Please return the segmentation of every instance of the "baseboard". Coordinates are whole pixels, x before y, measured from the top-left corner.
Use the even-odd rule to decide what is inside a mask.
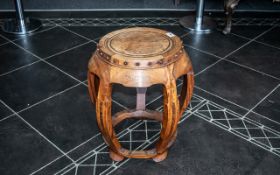
[[[65,10],[61,11],[51,10],[41,10],[43,11],[35,10],[26,10],[25,13],[26,16],[30,16],[38,18],[111,18],[134,17],[159,17],[157,16],[164,17],[183,17],[183,16],[195,14],[195,12],[193,9],[185,10],[180,9],[176,10],[172,9],[165,10],[159,9],[144,9],[146,10],[140,9],[126,9],[120,10],[104,9],[102,10],[73,10],[69,11]],[[234,13],[234,17],[250,17],[263,18],[276,17],[274,18],[280,17],[280,11],[250,11],[238,10]],[[219,17],[224,17],[224,10],[205,10],[205,14],[212,16]],[[0,18],[12,18],[15,16],[15,12],[11,10],[6,10],[4,11],[0,11]]]

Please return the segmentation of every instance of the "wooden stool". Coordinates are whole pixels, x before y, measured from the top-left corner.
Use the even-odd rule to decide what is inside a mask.
[[[188,105],[193,93],[194,77],[192,66],[189,58],[183,47],[180,38],[169,32],[158,29],[139,27],[116,30],[108,34],[101,39],[99,43],[96,51],[90,59],[88,67],[89,68],[88,75],[89,92],[92,102],[96,104],[96,112],[98,125],[105,141],[108,145],[110,150],[110,157],[116,161],[121,161],[124,157],[133,158],[152,158],[157,162],[164,160],[167,155],[167,150],[172,144],[176,137],[178,121]],[[155,149],[139,151],[131,151],[122,147],[113,128],[123,120],[129,118],[148,119],[152,119],[162,122],[162,127],[160,136]],[[111,95],[113,83],[117,83],[127,87],[133,87],[137,88],[137,102],[136,109],[123,111],[111,116],[111,106],[112,100]],[[163,113],[145,109],[145,102],[146,88],[155,84],[162,84],[164,98]],[[183,76],[183,87],[179,99],[177,96],[176,79]]]

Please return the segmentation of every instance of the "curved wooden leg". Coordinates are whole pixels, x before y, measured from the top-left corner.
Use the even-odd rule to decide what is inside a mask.
[[[224,8],[226,16],[226,20],[225,23],[226,25],[223,31],[224,34],[227,34],[231,32],[232,20],[232,15],[236,6],[237,6],[240,0],[224,0]]]
[[[172,79],[169,83],[164,86],[164,107],[163,114],[162,129],[160,134],[160,138],[156,146],[157,154],[158,152],[158,158],[156,155],[155,160],[162,160],[166,157],[168,148],[171,144],[170,143],[174,137],[176,133],[179,120],[180,116],[179,115],[179,101],[177,97],[176,81]]]
[[[161,162],[161,161],[165,160],[168,154],[168,153],[167,149],[166,151],[160,154],[159,154],[153,158],[153,161],[157,162]]]
[[[161,162],[161,161],[165,160],[168,154],[168,150],[166,150],[166,151],[160,154],[159,154],[153,158],[153,161],[157,162]],[[168,148],[175,142],[177,135],[177,130],[169,142],[167,148]]]
[[[92,103],[95,103],[96,101],[97,96],[98,92],[99,83],[99,79],[94,73],[88,72],[88,88],[90,96]]]
[[[116,153],[111,150],[110,149],[109,154],[110,158],[113,160],[119,162],[117,161],[122,161],[124,158],[125,157]]]
[[[112,89],[111,84],[105,79],[100,79],[97,84],[94,76],[94,74],[89,73],[89,88],[91,95],[92,100],[96,102],[96,117],[99,128],[103,136],[104,140],[109,147],[110,151],[110,157],[115,161],[120,161],[124,159],[124,157],[135,158],[151,158],[157,162],[164,160],[167,157],[168,149],[176,139],[177,131],[177,126],[180,118],[180,114],[182,110],[186,108],[189,102],[192,95],[193,85],[193,75],[192,71],[184,77],[185,87],[182,93],[182,103],[180,108],[179,100],[177,96],[176,80],[172,77],[172,73],[168,73],[170,77],[168,81],[164,86],[163,92],[164,96],[164,109],[162,115],[157,112],[152,112],[140,110],[130,111],[118,114],[117,117],[111,117],[111,109],[112,101],[111,97]],[[160,135],[160,137],[155,149],[147,150],[138,150],[131,151],[121,147],[121,145],[118,140],[114,131],[113,125],[115,125],[125,118],[129,118],[134,117],[139,118],[143,117],[143,116],[154,119],[162,121],[162,129]],[[139,109],[143,108],[142,104]]]
[[[111,85],[103,80],[100,80],[99,89],[99,90],[96,101],[96,112],[97,116],[96,116],[99,128],[102,134],[105,141],[108,145],[110,149],[110,155],[113,160],[118,161],[122,160],[124,158],[119,152],[121,148],[121,146],[117,138],[112,124],[111,109],[112,102],[111,95],[112,89]]]
[[[184,112],[189,104],[190,101],[193,94],[194,82],[194,74],[192,70],[188,73],[188,74],[183,76],[183,84],[181,92],[179,99],[180,103],[180,118]]]

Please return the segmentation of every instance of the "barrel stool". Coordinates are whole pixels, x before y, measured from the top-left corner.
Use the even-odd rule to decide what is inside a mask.
[[[105,141],[109,146],[111,160],[120,161],[125,157],[130,158],[151,158],[157,162],[164,160],[167,155],[167,151],[174,141],[177,133],[177,125],[183,112],[185,111],[193,94],[194,76],[191,62],[183,47],[180,38],[170,32],[158,29],[141,27],[133,27],[114,31],[102,37],[98,44],[97,49],[90,59],[88,66],[88,84],[91,100],[96,106],[96,116],[99,128]],[[162,126],[159,138],[154,149],[147,150],[129,150],[122,147],[113,128],[122,121],[129,118],[156,120],[161,122]],[[126,87],[133,87],[137,89],[136,109],[127,110],[111,115],[112,97],[111,99],[112,86],[115,82]],[[146,88],[156,84],[163,84],[163,112],[149,110],[145,108],[145,104]],[[176,81],[179,77],[183,77],[183,85],[179,98],[177,95]]]

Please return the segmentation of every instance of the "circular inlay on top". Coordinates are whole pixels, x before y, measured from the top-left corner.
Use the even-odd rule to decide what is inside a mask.
[[[133,28],[127,28],[119,30],[114,31],[108,34],[101,38],[99,42],[97,52],[101,59],[112,65],[117,66],[128,68],[138,69],[155,68],[162,67],[171,63],[179,59],[183,53],[182,50],[182,42],[179,37],[178,37],[171,32],[153,28],[141,27],[137,27]]]
[[[111,38],[108,42],[108,44],[109,48],[116,52],[116,53],[124,55],[139,56],[148,56],[159,55],[163,53],[168,50],[171,46],[172,44],[172,40],[168,38],[169,37],[165,35],[154,31],[148,31],[142,32],[144,31],[128,31],[120,33],[119,33]]]

